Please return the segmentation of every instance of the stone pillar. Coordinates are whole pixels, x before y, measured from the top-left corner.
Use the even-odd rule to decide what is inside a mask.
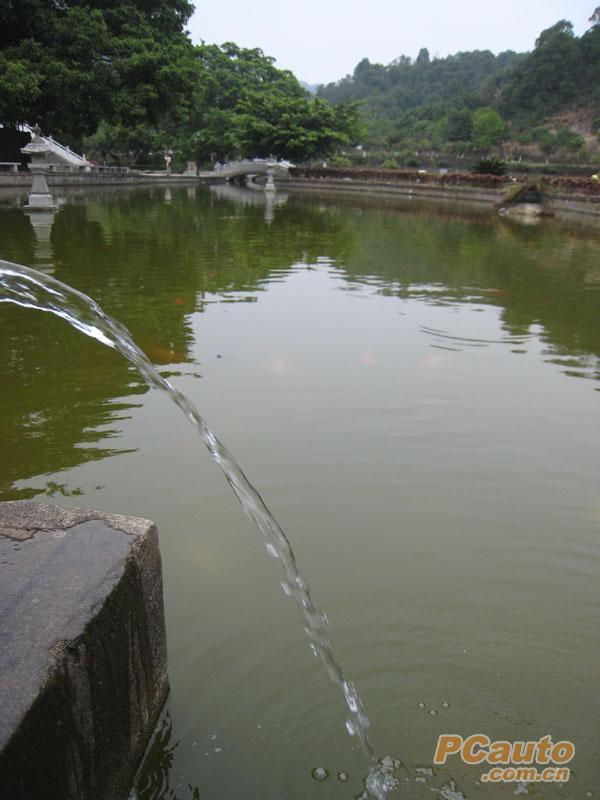
[[[160,554],[156,527],[147,520],[24,501],[0,503],[0,795],[11,800],[125,800],[168,693],[167,663]]]
[[[276,187],[274,181],[274,170],[272,166],[267,167],[267,181],[265,187],[265,191],[272,192],[276,191]]]

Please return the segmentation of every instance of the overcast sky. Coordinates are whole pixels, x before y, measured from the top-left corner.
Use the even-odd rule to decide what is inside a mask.
[[[264,0],[195,0],[196,10],[188,25],[194,42],[221,43],[231,41],[245,47],[259,47],[268,55],[275,57],[279,67],[292,70],[299,79],[312,83],[335,81],[350,73],[363,57],[385,65],[402,54],[415,57],[421,47],[426,46],[432,55],[445,55],[462,50],[488,49],[496,53],[508,49],[523,51],[532,49],[539,32],[563,18],[572,21],[578,36],[588,28],[587,20],[600,0],[423,0],[419,2],[404,2],[397,0]]]

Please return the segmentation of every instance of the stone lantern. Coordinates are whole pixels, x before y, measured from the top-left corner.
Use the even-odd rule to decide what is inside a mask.
[[[56,208],[55,200],[50,192],[46,178],[46,174],[48,170],[47,154],[51,150],[46,142],[39,134],[39,128],[33,131],[32,139],[28,145],[21,149],[22,153],[31,156],[29,168],[33,178],[32,190],[28,197],[28,209],[44,211]]]

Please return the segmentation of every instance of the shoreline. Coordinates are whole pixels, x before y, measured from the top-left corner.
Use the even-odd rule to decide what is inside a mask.
[[[316,178],[294,177],[284,183],[285,190],[298,190],[310,193],[325,192],[329,194],[335,193],[410,199],[414,198],[448,202],[457,202],[483,206],[492,210],[503,197],[504,188],[465,186],[458,184],[418,184],[414,182],[358,179],[349,177],[339,178],[324,177]],[[563,191],[555,194],[548,203],[549,211],[560,218],[574,215],[600,218],[600,196]]]
[[[119,173],[99,173],[101,174],[62,172],[46,172],[46,177],[49,187],[82,186],[115,186],[180,185],[192,185],[204,180],[202,176],[178,174],[164,175],[155,173],[151,174]],[[32,184],[32,175],[26,172],[19,173],[0,173],[0,188],[18,188],[29,189]]]
[[[430,175],[419,177],[384,176],[377,178],[362,176],[349,170],[347,175],[294,175],[287,179],[279,179],[276,183],[280,192],[302,192],[307,194],[350,195],[377,198],[423,199],[448,206],[454,203],[491,209],[497,208],[506,190],[507,182],[496,181],[486,185],[462,183],[456,174],[449,174],[446,181],[444,176]],[[50,188],[71,188],[80,190],[116,187],[124,189],[162,187],[185,187],[208,186],[215,183],[214,175],[208,173],[199,175],[121,174],[57,173],[48,173],[47,179]],[[556,188],[547,204],[550,214],[562,218],[575,216],[600,219],[600,194],[588,194]],[[31,186],[31,176],[27,174],[0,173],[0,196],[18,198],[27,193]]]

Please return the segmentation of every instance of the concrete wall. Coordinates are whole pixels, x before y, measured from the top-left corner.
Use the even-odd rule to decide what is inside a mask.
[[[391,182],[367,180],[319,178],[292,178],[285,182],[285,190],[294,189],[305,189],[311,191],[333,190],[354,193],[402,197],[420,197],[462,200],[490,204],[498,202],[502,195],[501,191],[492,189],[486,190],[477,188],[456,186],[446,187],[435,184],[419,184],[412,182]]]
[[[167,665],[160,554],[156,526],[146,520],[27,502],[0,503],[0,797],[15,800],[125,800],[168,693]]]
[[[418,184],[414,182],[391,182],[367,180],[320,178],[293,178],[285,182],[285,191],[296,189],[315,192],[331,191],[366,195],[410,198],[410,197],[483,204],[491,206],[500,202],[504,193],[505,189],[484,189],[476,187],[455,185],[447,186],[436,184]],[[600,216],[600,197],[561,192],[554,195],[549,205],[550,210],[559,215],[577,214],[595,216]]]
[[[191,175],[146,174],[130,172],[129,174],[109,173],[59,172],[48,172],[47,179],[49,187],[80,186],[135,186],[168,184],[173,185],[189,185],[198,183],[198,177]],[[0,172],[0,188],[18,187],[29,189],[32,183],[32,176],[27,172],[16,173]]]

